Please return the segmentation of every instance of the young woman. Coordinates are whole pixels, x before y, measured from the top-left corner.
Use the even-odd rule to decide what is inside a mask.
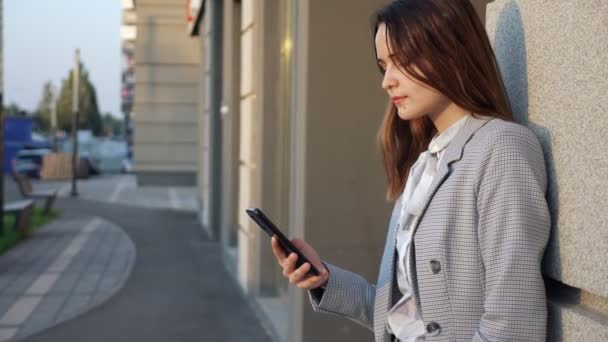
[[[543,152],[535,135],[525,127],[513,122],[493,52],[484,28],[469,0],[397,0],[382,8],[374,18],[375,53],[383,76],[381,84],[392,101],[384,118],[379,136],[388,182],[387,196],[395,205],[388,229],[385,248],[376,285],[369,284],[362,276],[323,262],[313,248],[304,241],[295,239],[294,243],[322,273],[318,276],[310,276],[308,263],[295,270],[296,254],[285,256],[273,238],[272,247],[285,277],[299,288],[310,290],[310,299],[315,310],[347,317],[373,330],[377,341],[544,341],[546,332],[546,296],[541,271],[541,260],[549,237],[550,219],[545,194],[547,181]]]

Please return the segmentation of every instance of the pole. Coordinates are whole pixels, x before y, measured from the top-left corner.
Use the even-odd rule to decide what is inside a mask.
[[[57,123],[56,108],[56,100],[55,89],[53,86],[51,89],[51,113],[50,117],[51,135],[51,145],[53,152],[57,152],[56,130]]]
[[[0,81],[0,169],[2,176],[0,180],[0,235],[4,233],[4,161],[4,129],[3,125],[4,117],[3,111],[4,107],[3,100],[3,86],[1,78]],[[2,68],[1,61],[0,57],[0,68]],[[2,53],[2,49],[0,45],[0,53]],[[2,75],[1,71],[0,75]],[[0,14],[1,16],[1,9]]]
[[[3,5],[1,0],[0,3],[0,171],[2,176],[0,179],[0,233],[4,234],[4,161],[3,163],[4,157],[4,118],[3,111],[4,107],[3,98],[3,80],[4,76],[2,70],[3,72],[3,57],[2,59],[3,51],[3,38],[2,40],[3,32],[2,28],[3,22]]]
[[[75,53],[75,61],[73,73],[73,105],[72,128],[72,180],[71,197],[78,197],[77,187],[78,165],[78,127],[79,105],[79,79],[80,75],[79,64],[79,50],[77,49]]]

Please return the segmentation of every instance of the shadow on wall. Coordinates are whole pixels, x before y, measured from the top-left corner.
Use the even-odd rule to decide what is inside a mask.
[[[494,45],[495,52],[504,83],[512,109],[515,121],[528,127],[536,134],[540,141],[543,149],[547,169],[548,183],[547,198],[552,219],[550,240],[543,261],[543,273],[549,274],[554,278],[561,279],[561,266],[559,250],[558,230],[559,198],[555,167],[552,150],[550,130],[529,121],[529,108],[527,58],[525,34],[519,6],[516,1],[510,1],[503,7],[497,22]],[[569,287],[544,275],[549,301],[576,305],[580,300],[580,290]],[[549,311],[547,341],[563,341],[562,319],[557,312]],[[562,297],[567,296],[567,301]]]

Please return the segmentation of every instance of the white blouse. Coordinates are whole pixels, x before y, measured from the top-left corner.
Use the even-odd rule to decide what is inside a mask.
[[[398,222],[396,236],[396,251],[398,255],[397,264],[397,280],[399,289],[403,296],[388,312],[387,321],[387,327],[389,332],[396,336],[399,342],[407,342],[424,341],[425,330],[424,323],[419,315],[411,282],[411,275],[409,267],[409,255],[412,236],[412,228],[417,222],[422,209],[421,207],[431,185],[438,163],[448,145],[460,130],[470,115],[467,115],[454,123],[441,134],[435,135],[429,144],[429,149],[421,154],[410,170],[404,191],[401,196],[403,204]]]

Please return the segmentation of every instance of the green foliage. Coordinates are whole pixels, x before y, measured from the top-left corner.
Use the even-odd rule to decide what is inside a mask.
[[[41,131],[48,132],[50,128],[50,119],[53,102],[53,87],[52,82],[48,81],[44,83],[42,93],[41,99],[39,102],[36,114],[36,125],[38,130]]]
[[[8,214],[4,214],[4,231],[0,238],[0,254],[4,253],[7,250],[21,241],[23,239],[13,230],[14,220],[14,215]],[[41,208],[35,207],[32,214],[31,221],[31,225],[26,236],[58,216],[59,212],[54,209],[48,215],[44,215]]]
[[[19,107],[16,103],[12,103],[8,105],[10,106],[5,107],[4,110],[3,115],[6,117],[26,117],[31,115],[28,111],[23,108]]]
[[[106,112],[102,117],[103,126],[105,135],[110,135],[119,136],[123,134],[123,129],[124,123],[123,119],[116,118],[110,113]]]
[[[79,121],[77,125],[79,129],[91,129],[94,135],[98,135],[102,133],[102,127],[101,116],[99,112],[95,87],[90,81],[88,72],[81,62],[80,68],[79,89]],[[60,93],[57,103],[57,122],[58,128],[67,131],[71,131],[71,126],[73,111],[73,97],[72,92],[74,72],[70,70],[68,77],[62,81]]]

